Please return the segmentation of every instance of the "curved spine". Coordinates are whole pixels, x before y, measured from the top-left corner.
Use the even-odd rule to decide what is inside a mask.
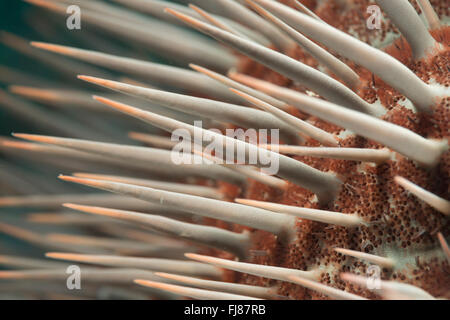
[[[432,51],[437,49],[439,45],[430,34],[412,5],[410,4],[408,0],[398,0],[394,1],[390,0],[376,0],[376,2],[387,14],[409,43],[412,49],[414,58],[417,60],[427,57]]]
[[[249,2],[252,7],[268,20],[275,24],[277,27],[291,37],[299,46],[305,50],[312,56],[322,65],[326,67],[331,73],[336,75],[340,79],[344,81],[352,90],[357,89],[361,84],[360,76],[347,65],[321,47],[319,46],[299,32],[270,13],[254,3]]]
[[[277,86],[267,82],[259,81],[258,88],[278,98],[288,102],[293,106],[304,112],[352,131],[364,137],[379,142],[427,167],[432,167],[438,164],[442,155],[448,150],[448,143],[445,139],[437,141],[424,138],[414,132],[402,127],[380,119],[319,99],[311,97],[292,90]]]
[[[211,36],[216,39],[229,45],[259,62],[267,66],[289,78],[294,80],[329,100],[353,109],[361,111],[369,114],[373,114],[373,109],[370,105],[351,90],[344,85],[319,71],[285,55],[251,41],[244,39],[188,16],[168,8],[167,11],[198,30]]]
[[[207,246],[229,251],[236,254],[241,257],[246,257],[250,241],[248,233],[237,233],[214,227],[198,225],[179,221],[161,216],[145,214],[136,212],[111,209],[101,207],[85,206],[65,203],[64,206],[78,211],[89,213],[96,215],[104,216],[127,221],[140,226],[147,226],[154,230],[177,237],[190,240]],[[142,245],[148,246],[147,243]]]
[[[260,5],[273,14],[274,14],[306,36],[323,44],[343,56],[368,69],[378,76],[391,86],[403,94],[412,101],[417,109],[423,112],[430,112],[438,102],[439,96],[434,90],[419,78],[409,69],[399,61],[391,56],[349,35],[326,24],[290,8],[276,1],[260,0],[252,0]]]
[[[142,187],[120,183],[99,180],[85,179],[66,176],[59,176],[62,180],[85,185],[133,197],[153,203],[161,204],[167,207],[192,213],[198,215],[235,223],[271,232],[279,236],[284,240],[290,241],[294,238],[296,218],[290,216],[256,208],[252,208],[234,203],[189,195]]]
[[[293,159],[267,150],[266,156],[270,156],[273,160],[278,161],[278,171],[277,175],[306,188],[312,191],[318,195],[319,201],[326,203],[332,200],[337,194],[343,182],[331,174],[322,172]],[[222,141],[222,145],[233,148],[238,147],[242,148],[247,156],[251,153],[258,153],[260,156],[264,149],[258,148],[257,146],[238,140],[218,134],[214,132],[195,127],[166,117],[164,117],[104,98],[98,97],[96,99],[122,112],[170,132],[177,129],[183,129],[193,137],[196,130],[211,137],[214,137],[215,141]]]

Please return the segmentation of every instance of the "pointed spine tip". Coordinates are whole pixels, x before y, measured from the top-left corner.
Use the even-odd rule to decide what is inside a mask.
[[[72,204],[74,203],[63,203],[62,205],[63,207],[79,211],[84,211],[89,209],[90,208],[94,208],[94,207],[82,205]]]
[[[60,259],[64,260],[66,259],[70,259],[71,255],[72,256],[74,255],[69,253],[51,252],[47,252],[46,254],[45,252],[45,257],[55,259]]]
[[[406,190],[438,211],[447,216],[450,216],[450,201],[449,201],[438,196],[427,190],[400,176],[394,177],[394,181],[401,186]]]
[[[124,113],[127,113],[133,116],[133,115],[140,114],[138,113],[143,110],[118,102],[115,101],[104,97],[97,96],[93,96],[93,99],[99,102],[115,109]]]
[[[53,137],[41,135],[28,134],[20,133],[12,133],[12,136],[18,138],[31,141],[45,143],[51,143],[54,141]]]

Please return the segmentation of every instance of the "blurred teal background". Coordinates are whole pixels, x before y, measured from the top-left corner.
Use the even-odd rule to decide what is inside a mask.
[[[26,23],[24,17],[26,13],[31,7],[31,6],[19,0],[2,0],[0,3],[0,31],[6,31],[18,34],[25,35],[29,34],[29,28]],[[4,46],[0,44],[0,65],[12,65],[20,67],[20,65],[27,65],[26,59],[17,55],[14,51],[8,49]],[[18,125],[7,113],[0,108],[0,135],[9,135],[15,125]],[[4,88],[4,84],[0,83],[1,87]]]
[[[0,26],[2,30],[7,30],[11,31],[20,32],[24,31],[24,25],[21,20],[26,9],[32,7],[21,0],[2,0],[0,3]]]

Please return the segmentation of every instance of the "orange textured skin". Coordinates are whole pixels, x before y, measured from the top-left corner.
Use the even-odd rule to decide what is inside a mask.
[[[383,268],[381,275],[383,280],[394,280],[412,284],[422,288],[434,296],[450,298],[450,266],[443,256],[427,258],[420,254],[421,250],[440,250],[436,235],[440,231],[448,238],[450,230],[448,218],[413,196],[394,182],[393,178],[398,174],[445,199],[449,200],[450,154],[446,152],[438,165],[430,171],[397,154],[395,160],[375,166],[359,162],[305,157],[294,157],[318,169],[337,173],[344,182],[343,188],[335,201],[327,207],[320,208],[345,213],[356,213],[372,224],[368,227],[360,227],[352,229],[304,220],[299,221],[296,241],[288,245],[278,242],[274,236],[266,232],[253,230],[253,246],[249,262],[306,270],[320,266],[328,269],[322,273],[321,282],[369,298],[378,298],[375,294],[340,280],[339,272],[349,272],[365,275],[369,263],[336,253],[333,247],[341,247],[384,256],[392,249],[402,254],[409,259],[402,267],[391,271]],[[364,85],[356,92],[367,101],[372,103],[379,99],[384,107],[388,110],[383,119],[409,129],[427,138],[449,138],[450,97],[437,102],[432,115],[417,114],[399,104],[405,97],[386,84],[382,80],[363,68],[343,59],[361,76]],[[369,31],[365,26],[366,17],[365,8],[373,2],[362,0],[348,1],[328,1],[319,6],[316,1],[301,1],[326,21],[345,32],[350,30],[362,40],[369,43],[385,38],[387,33],[397,30],[388,22],[383,23],[382,30]],[[445,48],[436,55],[425,60],[416,62],[412,60],[410,47],[404,39],[400,38],[383,50],[401,61],[427,83],[432,79],[447,88],[450,82],[449,76],[450,54],[449,49],[450,27],[444,27],[431,33]],[[292,184],[284,193],[250,180],[247,190],[238,190],[225,184],[221,187],[229,193],[252,199],[306,207],[319,207],[311,201],[313,193]],[[229,272],[225,280],[256,285],[279,285],[279,294],[292,299],[325,299],[325,296],[299,286],[244,274]],[[302,91],[301,87],[296,87],[290,80],[243,56],[238,71],[279,85]],[[341,141],[341,147],[382,148],[380,144],[354,135]],[[343,129],[293,110],[292,113],[330,132],[337,133]],[[318,63],[299,48],[285,54],[316,68]],[[438,15],[449,15],[449,10],[444,1],[431,1]],[[307,146],[319,146],[314,140],[306,141]],[[230,256],[215,252],[217,256],[226,257]],[[242,230],[242,226],[234,226],[234,230]],[[287,0],[282,3],[293,4]]]

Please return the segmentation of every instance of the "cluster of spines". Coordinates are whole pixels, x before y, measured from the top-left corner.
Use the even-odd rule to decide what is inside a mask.
[[[214,227],[200,226],[162,217],[146,217],[141,213],[96,207],[67,204],[69,208],[147,224],[152,228],[211,247],[223,249],[245,260],[253,247],[269,249],[262,260],[290,264],[292,268],[272,267],[188,254],[188,258],[257,276],[284,281],[278,293],[289,294],[284,283],[296,284],[336,299],[357,299],[362,298],[345,290],[348,286],[343,280],[360,285],[364,282],[354,275],[343,274],[341,278],[334,271],[336,261],[345,262],[340,253],[384,266],[383,275],[406,282],[410,276],[401,271],[416,252],[398,253],[412,246],[415,238],[398,228],[410,227],[412,218],[389,214],[393,203],[398,211],[407,210],[412,200],[403,201],[396,188],[388,195],[385,190],[390,178],[436,211],[414,219],[437,230],[424,230],[431,236],[445,230],[450,206],[444,195],[436,195],[393,173],[403,170],[402,164],[423,175],[423,167],[432,172],[447,159],[448,142],[429,139],[378,117],[383,111],[378,104],[371,104],[355,93],[365,79],[308,39],[304,35],[368,69],[386,84],[410,100],[419,113],[446,112],[440,103],[446,99],[446,90],[426,83],[396,59],[335,29],[301,6],[306,15],[272,1],[248,0],[248,4],[263,16],[259,17],[235,1],[217,1],[230,16],[245,25],[242,16],[252,17],[246,22],[263,24],[262,33],[282,51],[292,47],[295,41],[306,48],[331,74],[326,74],[267,47],[244,29],[240,30],[196,6],[190,6],[198,15],[175,8],[165,9],[171,15],[289,78],[328,101],[240,74],[231,73],[228,78],[200,66],[191,66],[219,83],[192,71],[84,50],[34,42],[33,46],[127,73],[139,75],[179,88],[188,84],[191,91],[214,97],[225,102],[172,93],[147,87],[88,76],[78,76],[83,80],[145,99],[182,113],[158,114],[107,98],[95,96],[94,99],[114,109],[169,132],[181,128],[193,133],[194,127],[186,123],[196,117],[217,118],[243,127],[280,128],[285,138],[294,143],[306,141],[307,147],[281,146],[280,153],[215,133],[226,145],[243,147],[246,151],[270,152],[280,163],[279,177],[289,181],[267,176],[250,167],[207,165],[178,168],[179,173],[238,183],[244,182],[237,172],[282,191],[281,202],[287,202],[291,196],[296,202],[285,205],[266,201],[281,196],[269,189],[263,202],[241,199],[232,204],[217,190],[198,189],[124,177],[80,174],[62,179],[155,203],[155,209],[184,212],[185,218],[195,214],[248,227],[234,227],[234,232]],[[169,165],[169,152],[164,150],[81,140],[85,137],[100,137],[57,119],[49,120],[47,114],[38,114],[42,122],[50,123],[55,131],[78,139],[20,134],[14,136],[49,145],[19,143],[4,139],[1,145],[8,150],[33,151],[113,166],[132,167],[137,170],[161,171],[167,175],[176,174],[177,168]],[[412,49],[414,59],[431,59],[447,51],[446,44],[439,44],[428,32],[406,0],[396,5],[380,0],[379,4],[391,18],[404,13],[413,16],[413,32],[397,22]],[[167,272],[196,269],[177,261],[152,261],[136,258],[97,256],[90,257],[67,254],[48,254],[52,257],[117,267],[138,267]],[[92,13],[103,8],[113,17],[124,17],[127,22],[124,29],[129,32],[138,31],[133,21],[145,23],[134,13],[96,2],[89,4],[77,0],[88,9],[87,21],[118,33],[117,25],[101,19],[96,22]],[[193,36],[188,44],[209,57],[202,62],[212,69],[222,71],[234,65],[234,57],[226,51],[220,53]],[[44,237],[3,224],[3,232],[46,246],[56,240],[74,245],[93,243],[85,239],[49,235]],[[401,284],[384,282],[380,295],[387,298],[433,298],[418,288]],[[368,142],[359,137],[343,138],[337,132],[329,132],[289,114],[293,108],[376,142]],[[2,206],[59,205],[63,197],[36,197],[8,197],[0,200]],[[208,298],[208,292],[135,278],[138,284],[196,298]],[[13,87],[11,91],[40,101],[59,100],[65,103],[66,97],[36,89]],[[263,290],[266,298],[275,296],[274,289],[236,287],[231,292],[236,295],[215,292],[211,297],[227,299],[246,298],[245,290]],[[439,271],[442,257],[449,252],[442,235],[438,238],[444,250],[430,250],[430,265]],[[33,106],[4,93],[2,101],[10,105],[17,102],[23,115],[33,114]],[[24,277],[57,277],[58,271],[47,272],[2,273],[5,278]],[[65,1],[29,0],[28,2],[61,12]],[[389,247],[392,241],[392,257],[363,254],[379,247]],[[184,62],[198,62],[177,53],[170,46],[157,49]],[[198,269],[202,276],[222,278],[221,271],[205,267]],[[420,1],[431,27],[437,26],[427,1]],[[360,186],[371,179],[374,187],[365,199]],[[328,245],[330,257],[314,251],[320,243]],[[261,198],[251,193],[262,185],[251,182],[246,196]],[[179,44],[181,34],[171,27],[173,40]],[[158,36],[144,33],[157,48]],[[256,232],[248,233],[247,228],[273,233],[275,237]],[[366,264],[357,264],[351,271],[364,271]],[[4,43],[17,44],[10,36],[3,35]],[[357,247],[362,244],[361,251],[333,247],[348,246]],[[383,226],[390,226],[392,234],[384,236]],[[196,282],[201,287],[211,288],[212,283]],[[246,108],[244,104],[255,105],[264,111]],[[372,205],[373,214],[368,215],[364,207]],[[436,238],[419,244],[437,243]],[[81,103],[74,94],[72,103]],[[398,275],[387,269],[400,269]],[[353,173],[346,171],[350,162]],[[362,289],[357,292],[372,297]],[[295,155],[294,160],[282,153]],[[232,88],[230,93],[221,83]],[[414,32],[428,36],[417,37]],[[320,273],[319,267],[329,271]],[[325,161],[314,161],[321,156]]]

